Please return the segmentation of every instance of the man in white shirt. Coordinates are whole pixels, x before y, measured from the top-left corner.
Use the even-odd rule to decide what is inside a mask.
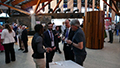
[[[112,43],[113,43],[113,33],[115,28],[114,24],[110,23],[109,27],[108,25],[109,37],[109,41],[107,42]]]
[[[66,40],[72,40],[74,34],[74,30],[73,32],[72,29],[70,27],[70,20],[66,19],[68,20],[65,20],[65,24],[66,28],[64,31],[63,36],[64,45],[63,48],[65,59],[66,60],[70,60],[74,61],[74,56],[72,48],[70,44],[67,44]]]

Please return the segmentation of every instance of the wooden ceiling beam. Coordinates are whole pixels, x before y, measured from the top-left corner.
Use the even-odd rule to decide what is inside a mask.
[[[23,0],[14,0],[14,1],[10,3],[14,6],[20,3],[21,2],[25,1]]]
[[[51,1],[47,1],[49,2],[47,3],[43,6],[41,6],[43,7],[39,9],[36,13],[37,16],[39,14],[37,13],[41,10],[53,0],[49,0]]]
[[[36,13],[36,9],[37,10],[39,5],[40,5],[41,0],[38,0],[37,4],[35,8],[34,13]]]
[[[33,0],[27,3],[22,5],[21,8],[24,9],[25,9],[37,4],[38,0]],[[48,1],[52,1],[50,0],[41,0],[40,4],[41,3]]]
[[[53,14],[54,12],[57,8],[61,2],[63,0],[60,0],[57,5],[52,12]]]
[[[6,2],[8,0],[1,0],[2,3]]]
[[[113,0],[116,1],[120,2],[120,0]]]
[[[33,0],[27,3],[22,5],[21,8],[24,9],[25,9],[37,4],[38,0]]]
[[[0,3],[2,5],[15,10],[25,14],[29,15],[31,14],[27,12],[16,8],[10,6],[2,3]]]
[[[115,7],[118,13],[119,10],[117,6],[114,1],[115,0],[111,0]]]
[[[119,13],[113,8],[104,0],[103,0],[105,4],[106,3],[117,15]]]

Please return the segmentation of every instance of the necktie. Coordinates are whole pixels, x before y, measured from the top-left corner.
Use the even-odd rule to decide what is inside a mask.
[[[52,31],[50,31],[51,37],[52,42],[53,40]]]
[[[65,38],[69,37],[68,36],[68,29],[66,29],[66,33]]]

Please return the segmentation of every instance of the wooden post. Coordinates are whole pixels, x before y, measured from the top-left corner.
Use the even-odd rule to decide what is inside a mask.
[[[93,11],[89,12],[86,12],[85,15],[85,21],[83,25],[83,29],[85,33],[86,41],[86,46],[87,48],[96,49],[101,49],[105,46],[103,46],[104,40],[104,11]]]
[[[87,12],[87,0],[85,0],[85,12]]]
[[[80,13],[81,11],[81,0],[77,0],[77,7],[79,10]]]
[[[115,13],[112,9],[112,21],[116,20],[115,19]],[[115,7],[113,3],[112,4],[112,8],[116,9],[115,8]],[[116,1],[113,2],[116,4]]]
[[[70,9],[70,12],[73,12],[73,0],[66,0],[68,1],[67,4],[67,8]]]
[[[92,9],[94,12],[95,4],[95,0],[93,0],[92,5]]]

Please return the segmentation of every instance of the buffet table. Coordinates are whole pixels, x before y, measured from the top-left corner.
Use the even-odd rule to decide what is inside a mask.
[[[53,62],[49,63],[50,68],[85,68],[81,66],[74,62],[70,60],[66,60],[68,61],[63,61]]]

